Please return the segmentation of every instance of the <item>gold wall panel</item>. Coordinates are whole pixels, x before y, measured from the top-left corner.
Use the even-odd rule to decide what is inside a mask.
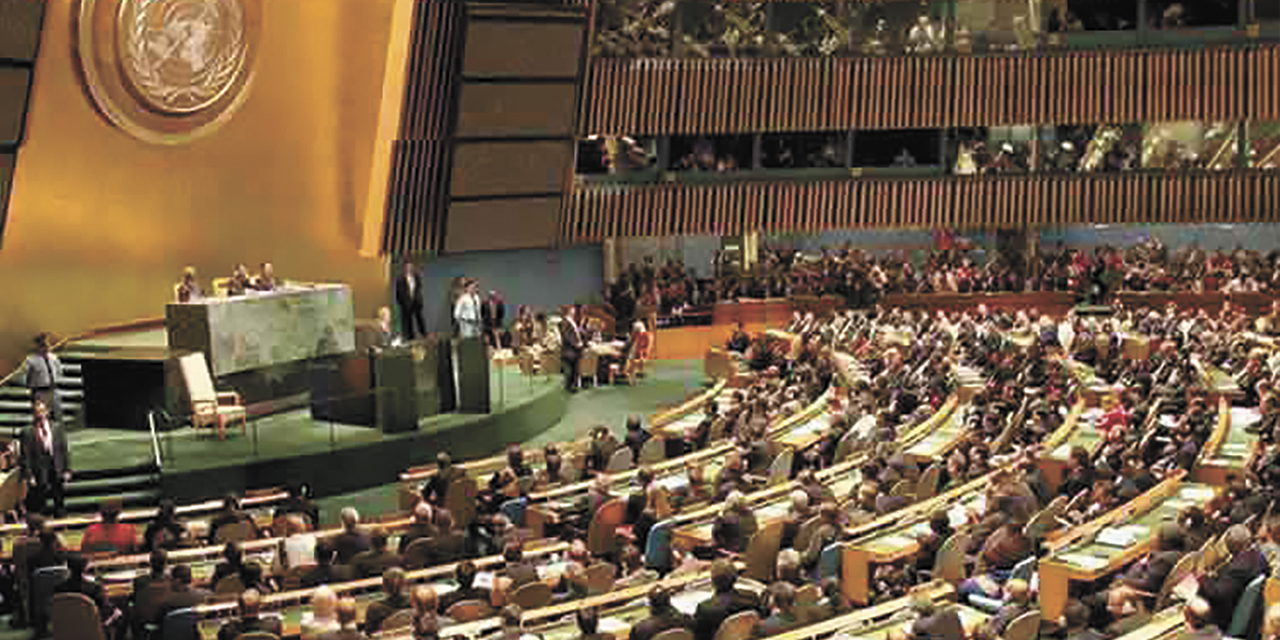
[[[566,180],[565,170],[573,165],[573,147],[570,141],[523,142],[519,141],[487,142],[458,142],[455,150],[451,181],[451,195],[455,197],[560,193]]]
[[[572,134],[575,91],[574,83],[535,84],[484,83],[463,85],[456,135],[465,137],[542,136],[568,136]]]
[[[512,76],[528,78],[547,77],[574,78],[578,71],[578,52],[582,29],[581,25],[550,22],[537,22],[491,19],[471,19],[468,29],[463,71],[466,76]]]
[[[556,232],[561,198],[548,198],[509,199],[451,203],[446,234],[446,250],[450,252],[523,248],[548,247],[556,244]]]
[[[0,0],[0,59],[24,61],[34,61],[41,27],[41,17],[47,0]]]
[[[31,97],[26,140],[15,174],[0,266],[0,366],[5,374],[38,330],[66,333],[142,317],[160,317],[182,266],[195,265],[203,282],[226,274],[236,262],[273,261],[281,278],[349,283],[354,290],[357,317],[369,317],[388,300],[383,260],[358,256],[378,116],[393,0],[266,1],[254,90],[238,114],[213,135],[188,145],[170,148],[145,144],[117,129],[95,111],[75,72],[72,34],[74,1],[50,0],[44,22],[38,74]]]

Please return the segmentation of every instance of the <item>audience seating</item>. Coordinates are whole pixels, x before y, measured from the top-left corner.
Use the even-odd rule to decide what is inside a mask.
[[[53,640],[107,640],[105,632],[100,621],[98,608],[92,600],[83,594],[73,593],[60,593],[53,596],[50,608],[50,615],[52,623]]]
[[[714,636],[714,640],[748,640],[752,638],[756,627],[760,620],[759,614],[754,611],[743,611],[727,617],[722,623]]]

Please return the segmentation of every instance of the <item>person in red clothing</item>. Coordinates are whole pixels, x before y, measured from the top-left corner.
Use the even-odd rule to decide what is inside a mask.
[[[81,539],[81,553],[96,553],[105,552],[115,554],[125,554],[132,553],[137,543],[137,533],[134,525],[118,522],[122,503],[117,499],[107,499],[100,508],[100,522],[90,525]]]

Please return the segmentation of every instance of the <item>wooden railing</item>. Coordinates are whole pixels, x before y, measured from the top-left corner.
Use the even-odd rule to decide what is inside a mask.
[[[567,242],[597,241],[609,237],[665,236],[708,234],[729,235],[755,230],[770,232],[889,227],[900,228],[1007,228],[1105,223],[1213,223],[1266,221],[1280,218],[1280,171],[1238,170],[1219,172],[1088,174],[1035,174],[1015,176],[900,178],[868,178],[814,182],[745,182],[710,185],[671,184],[628,187],[579,187],[563,200],[561,238]]]
[[[1032,124],[1085,124],[1183,120],[1216,121],[1280,119],[1280,96],[1275,79],[1280,76],[1280,46],[1264,44],[1175,50],[1062,51],[987,55],[872,58],[778,59],[596,59],[589,62],[579,133],[640,135],[711,134]]]

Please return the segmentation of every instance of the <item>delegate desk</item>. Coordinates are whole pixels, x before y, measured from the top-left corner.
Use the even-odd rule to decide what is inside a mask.
[[[651,615],[647,601],[642,598],[637,598],[625,605],[609,611],[601,612],[599,619],[598,632],[618,640],[628,640],[631,628]],[[702,578],[671,598],[671,605],[680,612],[692,617],[696,611],[697,605],[715,594],[709,579]],[[534,635],[544,640],[576,640],[581,637],[581,632],[577,625],[576,618],[572,616],[566,616],[557,621],[531,627],[526,624],[526,633]],[[451,628],[446,628],[445,632],[452,632]]]
[[[99,515],[67,517],[46,521],[47,526],[56,532],[65,549],[79,549],[82,537],[89,526],[100,521]],[[261,495],[246,497],[241,500],[242,511],[251,517],[260,529],[272,525],[274,507],[288,497],[287,493],[280,491],[271,491]],[[198,503],[179,506],[174,510],[181,521],[191,529],[208,530],[208,524],[212,518],[223,506],[223,500],[211,500]],[[120,514],[119,522],[135,525],[137,536],[136,543],[140,548],[147,523],[158,515],[157,507],[124,511]],[[24,536],[26,528],[24,524],[0,524],[0,559],[11,559],[15,543]]]
[[[1174,521],[1179,511],[1188,506],[1205,506],[1216,494],[1214,487],[1182,481],[1183,475],[1180,471],[1130,502],[1095,520],[1068,532],[1053,545],[1052,554],[1039,562],[1041,612],[1044,620],[1059,620],[1070,594],[1070,582],[1094,582],[1123,568],[1149,551],[1156,528],[1162,523]]]
[[[915,599],[926,599],[934,603],[938,608],[955,607],[967,636],[971,637],[989,617],[986,613],[967,606],[953,604],[956,596],[953,586],[941,581],[935,581],[915,589],[911,595],[812,624],[775,636],[775,640],[812,640],[829,637],[839,634],[842,638],[852,638],[858,640],[888,640],[892,637],[910,637],[909,630],[914,619],[910,606]]]
[[[1258,435],[1250,431],[1261,419],[1261,415],[1256,408],[1232,407],[1224,399],[1219,406],[1219,424],[1220,432],[1213,435],[1201,451],[1194,473],[1194,479],[1198,482],[1215,485],[1226,485],[1228,476],[1244,477],[1248,462],[1258,444]]]
[[[941,510],[946,512],[953,527],[958,527],[967,523],[971,512],[981,513],[985,508],[986,497],[984,490],[991,478],[987,475],[969,482],[932,499],[909,506],[904,509],[881,517],[870,523],[854,528],[852,541],[845,545],[841,561],[842,592],[854,603],[865,605],[870,602],[872,569],[874,565],[901,562],[913,557],[919,552],[918,537],[930,532],[929,521],[933,513]]]
[[[250,292],[243,296],[206,298],[190,303],[172,303],[167,305],[165,322],[169,349],[175,352],[203,352],[215,378],[237,372],[349,352],[355,349],[355,324],[351,290],[348,286],[337,284],[301,284],[266,292]]]
[[[1182,605],[1167,608],[1154,614],[1146,624],[1124,635],[1118,637],[1114,640],[1174,640],[1183,636],[1185,618]]]
[[[918,464],[929,464],[936,460],[944,460],[949,453],[960,441],[963,437],[965,432],[965,417],[970,406],[966,404],[947,412],[938,411],[943,414],[942,419],[935,421],[937,427],[920,440],[906,448],[904,455],[909,463]]]
[[[311,619],[312,611],[310,599],[314,590],[310,587],[268,595],[263,598],[262,611],[272,613],[281,619],[283,638],[300,636],[302,621]],[[382,578],[378,576],[328,585],[339,595],[352,597],[357,607],[357,621],[362,624],[369,605],[382,597]],[[534,562],[540,580],[551,586],[558,584],[569,564],[553,555],[567,550],[567,543],[557,542],[526,551],[526,556]],[[453,577],[456,563],[406,572],[406,594],[420,584],[429,585],[442,597],[459,587]],[[195,608],[201,637],[208,640],[216,638],[218,629],[236,614],[236,602],[231,601],[205,604]],[[491,589],[497,575],[496,570],[504,564],[500,555],[473,560],[479,570],[476,575],[475,586]]]
[[[1052,490],[1056,491],[1065,479],[1067,462],[1071,451],[1080,446],[1092,456],[1103,443],[1102,436],[1096,429],[1096,424],[1105,412],[1096,407],[1086,409],[1085,400],[1079,400],[1072,408],[1066,420],[1051,442],[1046,442],[1044,449],[1047,453],[1043,454],[1040,459],[1040,468],[1045,481]]]

